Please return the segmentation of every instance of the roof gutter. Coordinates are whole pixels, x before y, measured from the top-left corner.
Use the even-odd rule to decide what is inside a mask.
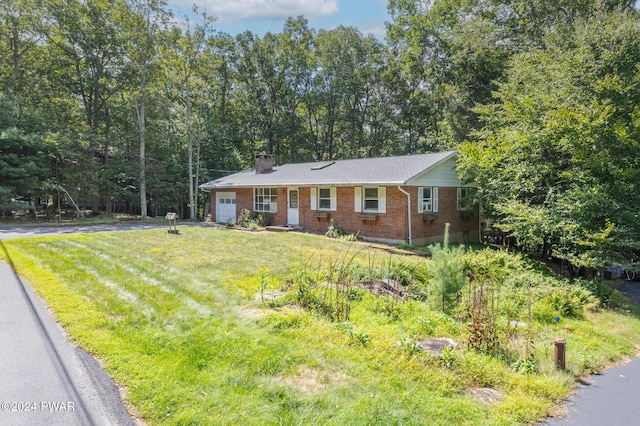
[[[411,200],[410,193],[402,189],[400,185],[397,186],[397,187],[399,191],[400,191],[407,196],[407,207],[408,229],[408,241],[409,245],[412,245],[412,232],[411,211]]]

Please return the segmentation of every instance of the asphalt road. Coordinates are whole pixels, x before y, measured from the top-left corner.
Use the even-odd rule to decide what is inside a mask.
[[[68,341],[65,332],[51,316],[44,304],[7,264],[0,262],[0,425],[6,426],[73,425],[134,425],[133,421],[123,404],[117,387],[92,356]]]
[[[640,359],[635,358],[629,364],[608,369],[604,375],[591,376],[587,384],[578,386],[574,395],[566,401],[567,416],[549,421],[545,424],[549,426],[627,426],[640,425]]]

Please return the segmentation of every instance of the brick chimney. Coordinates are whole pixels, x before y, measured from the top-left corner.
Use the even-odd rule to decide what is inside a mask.
[[[255,157],[255,174],[261,174],[269,172],[273,170],[273,156],[270,154],[257,154]]]

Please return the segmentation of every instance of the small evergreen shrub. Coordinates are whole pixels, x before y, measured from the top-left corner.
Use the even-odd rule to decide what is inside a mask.
[[[436,298],[432,301],[436,304],[440,306],[443,312],[448,312],[453,308],[456,297],[466,282],[466,268],[463,256],[465,253],[464,245],[453,249],[449,245],[449,229],[450,225],[448,222],[445,227],[444,241],[442,245],[438,244],[432,245],[430,249],[432,256],[429,266],[429,284],[436,294]]]

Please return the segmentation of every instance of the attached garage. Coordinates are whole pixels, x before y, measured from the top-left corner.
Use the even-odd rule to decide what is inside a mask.
[[[235,223],[237,215],[236,208],[236,192],[216,192],[216,222],[221,223],[226,223],[228,222]]]

